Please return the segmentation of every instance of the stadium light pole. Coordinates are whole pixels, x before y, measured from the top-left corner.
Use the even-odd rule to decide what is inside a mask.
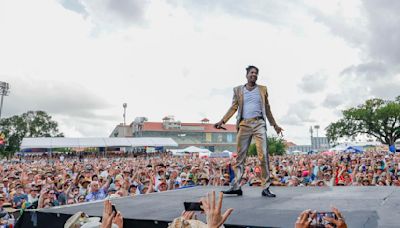
[[[124,123],[124,127],[126,124],[126,113],[127,103],[123,103],[124,113],[123,112]]]
[[[124,120],[123,127],[123,137],[126,137],[127,136],[126,121],[126,115],[127,103],[123,103],[124,112],[123,115]]]
[[[1,120],[1,115],[2,111],[3,103],[4,96],[8,96],[9,94],[9,90],[10,88],[8,83],[6,82],[1,82],[0,80],[0,93],[1,97],[0,108],[0,118]]]
[[[319,131],[320,127],[319,125],[315,125],[314,127],[316,131],[316,146],[318,151],[320,148],[320,140],[319,142],[320,138],[319,140],[318,129]]]
[[[316,130],[316,134],[317,136],[315,137],[320,137],[318,135],[318,131],[320,128],[320,126],[319,125],[315,125],[314,127]]]

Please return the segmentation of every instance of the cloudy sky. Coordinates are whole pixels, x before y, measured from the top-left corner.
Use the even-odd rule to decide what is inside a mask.
[[[127,117],[129,123],[137,116],[145,116],[151,121],[160,121],[165,115],[172,115],[184,122],[197,122],[206,116],[214,123],[221,118],[231,104],[232,87],[245,83],[245,66],[254,64],[260,68],[259,84],[267,85],[273,114],[285,131],[285,138],[299,144],[309,144],[308,128],[312,125],[319,125],[323,128],[340,117],[342,109],[353,106],[373,97],[392,99],[400,93],[400,0],[289,1],[255,0],[250,1],[234,0],[45,0],[38,1],[0,0],[0,81],[8,81],[11,86],[11,94],[4,101],[3,117],[20,114],[28,110],[43,110],[49,112],[60,124],[60,130],[70,137],[91,136],[108,136],[116,124],[122,123],[122,103],[128,102]]]

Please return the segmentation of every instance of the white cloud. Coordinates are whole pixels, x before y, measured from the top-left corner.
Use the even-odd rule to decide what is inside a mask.
[[[320,73],[314,73],[316,74],[305,75],[302,79],[301,84],[300,82],[299,86],[305,93],[314,93],[319,92],[325,89],[327,82],[327,77],[324,75]]]
[[[369,63],[365,63],[357,65],[353,65],[346,68],[342,71],[341,75],[346,76],[355,77],[355,78],[359,77],[363,77],[363,79],[370,80],[379,80],[386,77],[390,75],[388,71],[388,67],[383,63],[379,62],[367,62]]]
[[[311,114],[316,107],[316,105],[310,101],[308,100],[303,100],[292,104],[290,104],[290,106],[286,115],[282,118],[281,117],[281,122],[284,124],[299,126],[303,125],[307,123],[312,123],[316,121],[311,117]]]
[[[385,99],[392,99],[400,93],[394,88],[398,85],[400,70],[400,61],[399,48],[397,44],[400,40],[400,32],[397,28],[400,21],[400,17],[398,13],[400,9],[400,2],[391,0],[379,1],[373,1],[369,0],[359,1],[340,1],[331,13],[322,12],[322,8],[314,8],[311,12],[315,16],[316,21],[323,24],[329,28],[333,35],[343,38],[350,45],[357,48],[360,56],[359,62],[355,62],[343,68],[341,72],[340,86],[335,93],[342,97],[336,99],[341,100],[347,107],[362,103],[366,99],[374,97],[379,97]],[[345,9],[352,9],[353,14],[343,13]],[[344,4],[350,4],[354,7],[343,7]],[[327,96],[326,100],[332,100],[332,97]]]
[[[336,108],[342,104],[345,103],[344,97],[339,94],[328,94],[325,99],[322,105],[328,108]]]
[[[118,117],[114,114],[108,114],[106,110],[112,108],[111,104],[101,96],[88,92],[87,87],[72,82],[68,83],[62,83],[58,81],[43,80],[26,77],[7,77],[3,79],[12,85],[10,96],[4,98],[3,116],[19,115],[29,110],[42,110],[48,112],[55,120],[60,122],[60,129],[68,136],[81,135],[94,136],[97,134],[107,134],[110,128],[118,121]]]

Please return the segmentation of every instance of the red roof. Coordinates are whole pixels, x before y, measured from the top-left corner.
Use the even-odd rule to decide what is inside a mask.
[[[218,129],[214,128],[214,124],[194,123],[181,123],[181,126],[191,126],[196,127],[196,126],[205,128],[203,129],[205,130],[183,130],[183,131],[200,132],[236,132],[236,126],[233,124],[227,124],[223,126],[227,129],[227,131],[220,129]],[[142,130],[145,131],[182,131],[181,129],[164,129],[163,127],[163,123],[161,122],[144,122],[144,124]]]
[[[292,146],[296,146],[296,144],[292,142],[288,141],[284,141],[284,143],[287,148]]]

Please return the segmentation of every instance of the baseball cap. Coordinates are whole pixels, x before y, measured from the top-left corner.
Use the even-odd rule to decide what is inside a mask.
[[[261,180],[257,179],[259,178],[255,178],[251,180],[251,184],[260,183],[262,183]]]
[[[130,189],[133,188],[138,188],[138,185],[134,184],[131,184],[129,187],[129,191],[130,193]]]
[[[116,190],[114,186],[111,186],[109,187],[107,192],[109,193],[112,192],[116,192]]]

